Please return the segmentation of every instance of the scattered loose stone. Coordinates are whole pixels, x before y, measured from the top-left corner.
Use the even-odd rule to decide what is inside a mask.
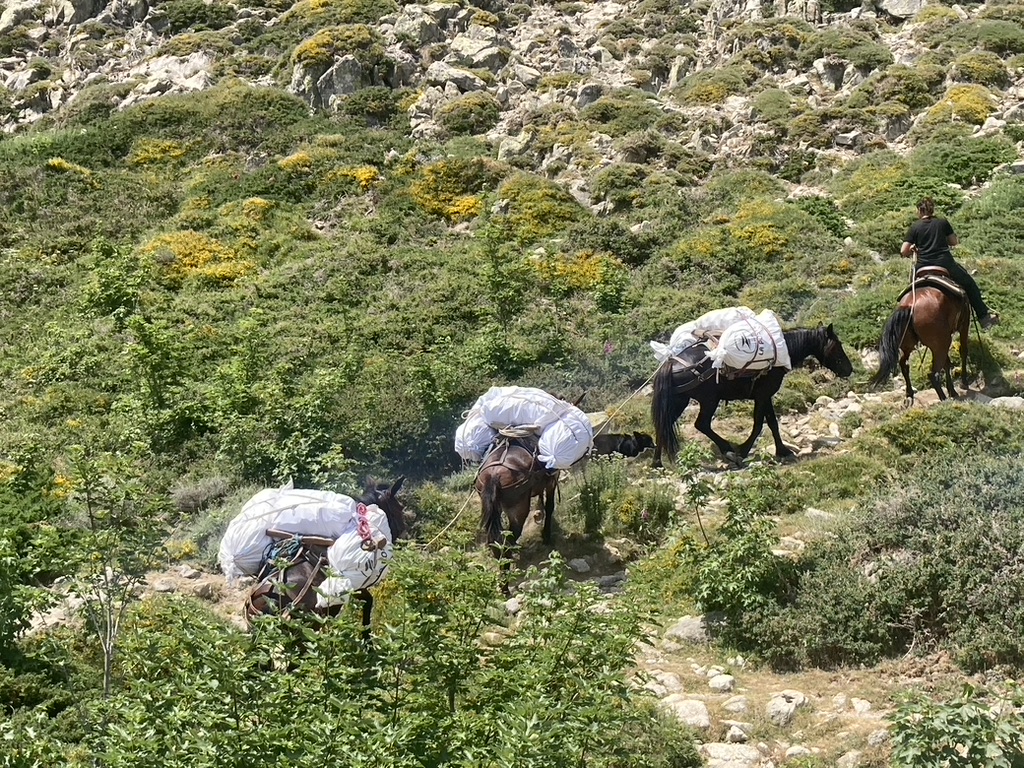
[[[517,615],[521,609],[521,601],[517,598],[514,597],[507,600],[504,605],[507,614],[513,616]]]
[[[188,565],[182,565],[179,569],[180,576],[186,579],[198,579],[202,574],[202,572]]]
[[[857,768],[860,766],[862,758],[862,752],[856,750],[852,750],[839,757],[836,763],[836,768]]]
[[[730,726],[725,738],[726,742],[731,743],[737,743],[741,744],[747,742],[749,738],[746,732],[737,726]]]
[[[618,573],[605,575],[597,579],[598,587],[607,588],[612,587],[623,583],[626,579],[626,574],[624,571]]]
[[[194,585],[192,591],[194,596],[206,600],[215,600],[219,595],[219,591],[212,582],[202,582]]]
[[[700,644],[707,644],[709,640],[703,617],[699,616],[684,616],[665,632],[665,637],[669,640],[674,640],[681,643]]]
[[[724,674],[719,674],[709,679],[709,687],[717,693],[722,693],[731,692],[735,686],[735,680],[732,675]]]
[[[746,713],[749,708],[749,703],[747,697],[742,695],[737,695],[728,699],[721,705],[724,710],[735,714]]]
[[[176,584],[172,579],[162,578],[156,581],[153,586],[154,592],[161,593],[173,593],[177,591]]]
[[[660,706],[672,714],[681,722],[690,727],[701,730],[708,730],[711,726],[711,719],[707,706],[703,701],[686,698],[683,694],[675,693],[661,700]]]
[[[755,747],[744,744],[739,744],[712,742],[701,746],[700,751],[706,757],[706,768],[754,768],[761,764],[761,754]]]
[[[585,558],[575,558],[568,561],[567,566],[573,571],[577,573],[588,573],[592,568]]]
[[[883,728],[874,731],[870,733],[867,739],[868,744],[873,747],[878,747],[883,745],[889,741],[889,734],[887,730]]]
[[[865,714],[871,711],[872,707],[871,703],[866,700],[857,698],[853,698],[851,702],[854,709],[858,714]]]
[[[787,690],[775,695],[770,700],[766,708],[766,715],[771,722],[780,727],[787,727],[792,721],[798,708],[806,704],[807,699],[801,692]]]
[[[787,760],[811,755],[812,753],[810,749],[801,745],[794,745],[785,750],[785,756]]]
[[[655,680],[666,689],[668,693],[677,693],[683,691],[683,685],[679,677],[675,673],[658,670],[651,673]]]

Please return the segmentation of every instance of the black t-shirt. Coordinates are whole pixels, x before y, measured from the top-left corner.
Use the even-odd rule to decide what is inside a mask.
[[[918,250],[917,260],[920,265],[950,254],[950,249],[948,241],[949,236],[955,234],[953,228],[946,219],[939,217],[919,219],[909,229],[905,238],[906,242],[916,245]]]

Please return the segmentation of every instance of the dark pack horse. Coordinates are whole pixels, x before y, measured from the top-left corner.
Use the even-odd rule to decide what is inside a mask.
[[[275,556],[266,560],[258,576],[258,582],[248,594],[244,612],[248,624],[261,615],[290,616],[294,613],[304,611],[323,617],[338,615],[344,606],[339,604],[317,608],[317,588],[328,576],[327,552],[334,540],[315,536],[300,536],[271,530],[267,532],[278,544]],[[366,505],[376,505],[385,512],[393,542],[405,534],[404,507],[397,497],[405,478],[400,478],[391,484],[369,481],[360,502]],[[368,587],[354,592],[355,597],[362,602],[362,622],[365,635],[369,633],[373,603],[373,597]],[[378,548],[387,542],[372,542]]]
[[[877,389],[891,378],[898,363],[906,385],[906,406],[913,405],[914,391],[911,383],[909,357],[919,343],[931,350],[932,359],[930,381],[940,400],[947,399],[943,389],[943,374],[950,397],[958,397],[952,378],[952,364],[949,351],[954,334],[958,332],[961,360],[961,385],[968,389],[968,341],[970,321],[972,315],[970,305],[963,290],[949,278],[948,272],[940,267],[923,267],[918,269],[912,286],[901,296],[897,308],[889,319],[883,331],[879,346],[880,368],[869,384],[872,389]]]
[[[722,455],[737,464],[747,457],[766,421],[774,437],[776,456],[782,458],[793,456],[793,451],[783,444],[772,399],[779,390],[789,369],[781,367],[745,372],[740,376],[717,375],[706,356],[709,347],[703,341],[664,362],[655,374],[652,404],[652,416],[656,434],[656,444],[653,465],[660,468],[664,452],[671,460],[678,451],[678,439],[674,426],[692,399],[700,405],[695,427],[712,440]],[[849,377],[854,370],[831,324],[826,327],[788,331],[784,335],[792,366],[796,368],[812,357],[840,377]],[[754,400],[753,426],[750,436],[740,446],[734,446],[712,429],[712,419],[721,401]]]

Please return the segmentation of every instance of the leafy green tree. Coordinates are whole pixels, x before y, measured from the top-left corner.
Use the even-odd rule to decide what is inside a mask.
[[[124,617],[155,558],[159,543],[167,533],[164,517],[165,510],[143,481],[144,468],[138,454],[120,454],[99,450],[94,446],[79,445],[73,448],[70,458],[72,493],[68,501],[73,515],[84,528],[73,561],[79,573],[73,590],[84,600],[82,608],[90,629],[99,643],[103,659],[103,691],[108,697],[113,691],[116,655]]]

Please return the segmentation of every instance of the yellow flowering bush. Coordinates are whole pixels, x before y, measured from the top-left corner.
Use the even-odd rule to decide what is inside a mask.
[[[277,161],[277,165],[282,169],[291,172],[308,172],[312,170],[313,160],[309,153],[305,151],[299,151]]]
[[[491,161],[478,157],[467,160],[449,159],[431,164],[420,170],[411,186],[411,193],[415,202],[428,213],[442,217],[453,223],[469,220],[478,215],[482,209],[481,192],[495,184],[502,175],[502,169]]]
[[[552,293],[561,297],[580,292],[593,292],[601,309],[613,311],[618,309],[625,289],[629,281],[629,271],[619,259],[609,255],[587,251],[571,255],[561,254],[533,256],[530,260],[534,270]]]
[[[950,88],[945,97],[927,112],[926,121],[930,123],[946,122],[958,120],[975,125],[981,125],[994,112],[996,107],[994,99],[988,89],[980,85],[957,85]]]
[[[91,177],[92,173],[89,169],[77,164],[68,161],[60,157],[53,157],[46,161],[45,166],[48,170],[56,172],[80,176],[85,178]]]
[[[252,273],[257,268],[254,263],[239,256],[235,250],[205,234],[191,230],[185,230],[165,234],[154,237],[140,248],[141,255],[151,260],[169,281],[177,283],[189,278],[196,278],[217,282],[228,282]]]
[[[177,141],[142,138],[135,142],[129,155],[128,162],[133,165],[141,165],[171,163],[177,162],[184,158],[189,148]]]
[[[381,177],[379,170],[372,166],[361,166],[359,167],[345,167],[332,169],[324,176],[324,182],[329,185],[334,185],[339,183],[354,182],[361,192],[368,192],[380,183]]]

